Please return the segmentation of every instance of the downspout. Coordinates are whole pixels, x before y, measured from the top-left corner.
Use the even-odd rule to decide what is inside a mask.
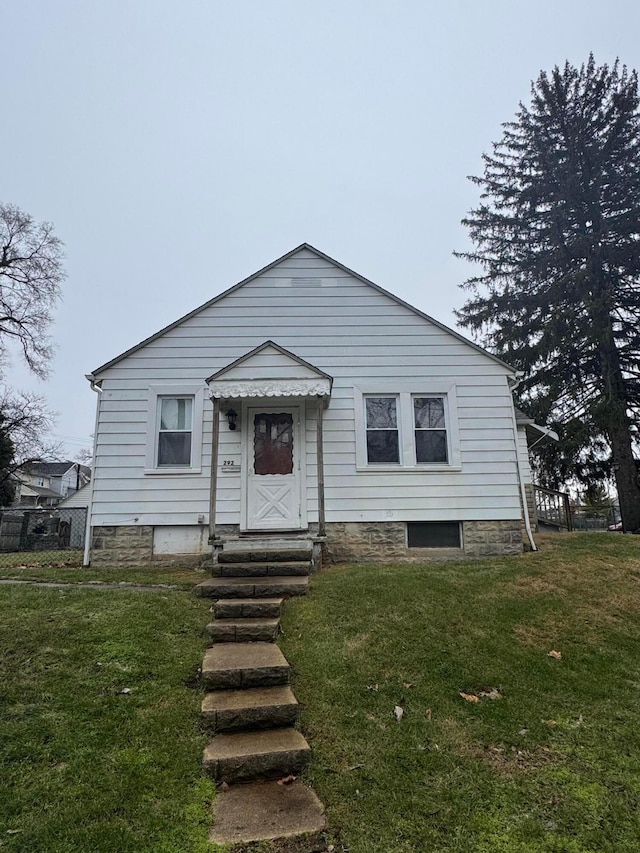
[[[95,424],[93,446],[93,469],[89,487],[89,501],[87,511],[83,560],[83,567],[90,566],[91,531],[92,508],[96,471],[98,427],[102,387],[95,382],[95,378],[91,373],[85,376],[90,383],[91,389],[97,393]]]
[[[536,552],[538,549],[535,543],[530,523],[526,496],[521,465],[519,455],[517,424],[513,396],[511,396],[511,406],[513,430],[515,453],[517,475],[521,498],[525,528],[531,547],[532,552]],[[518,371],[513,380],[507,379],[511,394],[518,386],[522,378],[522,372]]]

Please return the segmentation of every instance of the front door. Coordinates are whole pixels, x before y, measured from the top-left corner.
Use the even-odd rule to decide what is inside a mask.
[[[247,461],[245,486],[246,512],[246,526],[248,530],[279,530],[298,529],[303,527],[301,472],[302,449],[300,444],[299,407],[276,406],[249,409],[247,427],[245,433]]]

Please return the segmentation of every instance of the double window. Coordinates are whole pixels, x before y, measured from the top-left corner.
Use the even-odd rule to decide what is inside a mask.
[[[356,407],[361,403],[362,419],[362,438],[358,446],[358,467],[398,466],[407,467],[433,466],[460,467],[456,423],[450,412],[455,411],[455,388],[448,388],[446,392],[418,393],[403,391],[396,393],[364,393],[356,388]]]

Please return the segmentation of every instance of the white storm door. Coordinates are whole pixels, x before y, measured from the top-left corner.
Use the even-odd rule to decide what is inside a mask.
[[[247,512],[247,530],[276,530],[298,529],[302,527],[301,488],[301,474],[300,470],[301,454],[299,420],[299,411],[297,407],[251,408],[248,412],[248,428],[245,433],[247,443],[246,490]]]

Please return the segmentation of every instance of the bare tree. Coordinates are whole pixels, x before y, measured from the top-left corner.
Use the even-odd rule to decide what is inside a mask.
[[[38,395],[28,392],[15,392],[6,388],[0,388],[0,434],[11,442],[13,449],[12,459],[0,467],[0,484],[13,477],[16,471],[27,468],[29,464],[40,461],[61,459],[62,448],[59,443],[50,442],[46,437],[51,433],[53,414],[47,410],[45,400]]]
[[[32,372],[43,378],[49,373],[52,350],[48,330],[52,320],[52,312],[61,294],[60,286],[65,276],[63,265],[63,243],[54,235],[51,223],[35,223],[32,217],[13,205],[0,203],[0,364],[7,361],[12,341],[19,348],[26,363]]]

